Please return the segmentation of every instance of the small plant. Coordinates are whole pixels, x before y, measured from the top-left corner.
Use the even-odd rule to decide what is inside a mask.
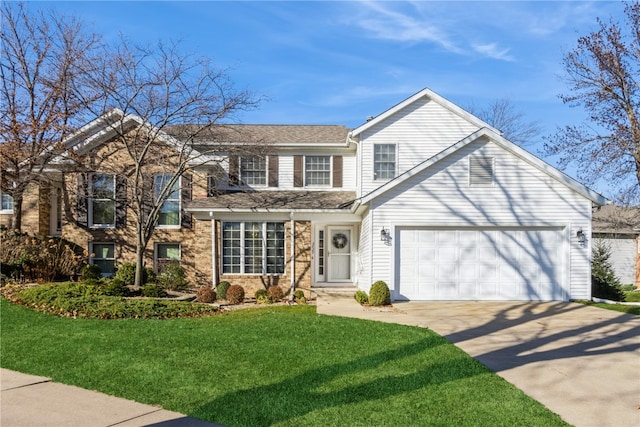
[[[227,281],[222,281],[217,285],[216,290],[217,294],[220,299],[226,299],[226,295],[228,288],[232,285]]]
[[[105,284],[102,289],[105,295],[112,296],[129,296],[129,290],[122,280],[118,279],[119,278],[114,278]]]
[[[187,288],[188,284],[185,278],[185,270],[177,263],[173,262],[166,265],[165,269],[157,278],[158,282],[162,285],[167,289],[172,290],[183,290]]]
[[[263,288],[259,289],[255,292],[255,294],[256,302],[260,304],[267,304],[271,303],[271,299],[268,294],[267,290]]]
[[[376,281],[371,287],[369,295],[369,305],[373,306],[391,305],[390,296],[390,292],[387,284],[383,281]]]
[[[273,302],[275,302],[279,301],[284,297],[284,293],[280,287],[276,285],[271,285],[267,290],[268,295]]]
[[[294,292],[294,301],[300,304],[306,304],[306,300],[304,293],[305,292],[299,289]]]
[[[168,295],[166,291],[159,285],[155,284],[147,284],[142,287],[141,291],[141,295],[145,297],[160,298],[167,297]]]
[[[117,270],[114,277],[124,283],[124,285],[129,285],[127,286],[133,285],[135,281],[136,267],[135,263],[123,263]]]
[[[624,302],[626,298],[621,286],[620,282],[613,270],[610,260],[611,253],[609,248],[604,243],[596,243],[593,248],[592,253],[592,295],[595,297]]]
[[[80,281],[93,281],[101,279],[101,270],[98,264],[87,264],[82,267],[80,273]]]
[[[244,301],[245,293],[244,289],[239,285],[232,285],[227,289],[226,296],[226,300],[231,304],[239,304]]]
[[[362,305],[366,304],[369,302],[369,298],[366,292],[361,290],[357,290],[354,296],[354,297],[357,302]]]
[[[209,286],[202,286],[197,290],[196,295],[196,301],[203,303],[211,303],[215,302],[216,298],[216,292]]]

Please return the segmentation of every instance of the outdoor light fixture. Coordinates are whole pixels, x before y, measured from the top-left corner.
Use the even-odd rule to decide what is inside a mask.
[[[582,229],[579,229],[576,235],[580,244],[584,244],[586,241],[586,236]]]
[[[384,227],[381,229],[380,236],[380,240],[383,241],[388,242],[390,239],[390,232],[386,229]]]

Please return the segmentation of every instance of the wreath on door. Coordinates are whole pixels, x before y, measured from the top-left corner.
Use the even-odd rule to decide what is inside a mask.
[[[342,233],[336,233],[333,237],[332,241],[335,248],[340,249],[344,248],[348,243],[348,239],[346,235]]]

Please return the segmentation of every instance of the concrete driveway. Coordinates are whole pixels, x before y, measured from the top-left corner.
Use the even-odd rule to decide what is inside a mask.
[[[567,422],[576,426],[640,426],[640,317],[573,303],[475,302],[396,302],[392,309],[365,309],[358,305],[351,294],[323,294],[318,296],[318,313],[360,318],[429,328],[444,337],[560,416]]]

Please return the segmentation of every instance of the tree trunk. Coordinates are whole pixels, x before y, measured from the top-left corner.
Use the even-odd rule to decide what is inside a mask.
[[[142,234],[144,232],[138,228],[137,236],[136,249],[136,268],[134,285],[137,287],[141,287],[144,283],[143,279],[144,277],[144,252],[145,246]]]
[[[15,192],[13,195],[13,213],[12,220],[11,229],[19,232],[21,231],[22,223],[22,216],[23,196],[23,192]]]

